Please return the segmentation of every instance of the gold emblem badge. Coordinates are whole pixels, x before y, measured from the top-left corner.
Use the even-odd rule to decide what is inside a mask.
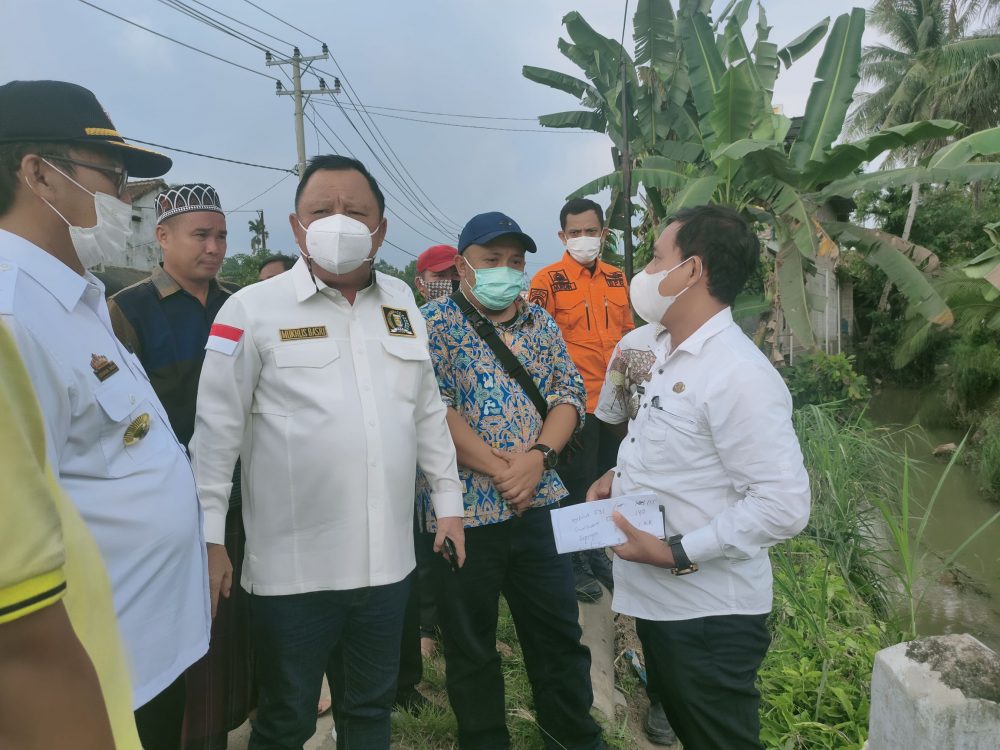
[[[674,384],[673,389],[672,387],[673,392],[679,394],[685,391],[686,386],[682,381],[678,381],[678,382]]]
[[[126,430],[123,437],[123,442],[125,446],[133,446],[146,436],[149,432],[151,423],[150,417],[148,413],[143,413],[134,419],[130,424]]]
[[[407,311],[403,309],[399,309],[382,306],[382,311],[389,334],[393,336],[416,337]]]
[[[106,380],[112,375],[116,373],[119,369],[116,363],[110,360],[105,356],[96,354],[92,354],[91,365],[93,371],[96,377],[102,382]]]

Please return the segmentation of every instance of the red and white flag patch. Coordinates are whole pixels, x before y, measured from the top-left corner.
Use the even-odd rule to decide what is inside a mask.
[[[241,329],[222,324],[213,324],[210,330],[210,334],[206,344],[206,350],[212,350],[230,356],[234,354],[238,344],[245,332]]]

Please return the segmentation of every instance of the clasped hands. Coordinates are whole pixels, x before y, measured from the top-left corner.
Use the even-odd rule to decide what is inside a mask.
[[[491,448],[492,453],[497,462],[490,476],[495,486],[513,512],[520,517],[536,497],[538,485],[544,472],[544,456],[542,452],[530,449],[521,453],[514,453],[495,448]]]

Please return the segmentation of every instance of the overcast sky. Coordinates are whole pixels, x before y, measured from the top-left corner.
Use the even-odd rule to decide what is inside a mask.
[[[128,25],[75,0],[1,1],[0,26],[5,32],[0,51],[0,79],[62,79],[93,89],[124,136],[267,166],[294,167],[296,156],[292,98],[273,93],[279,68],[265,66],[263,53],[172,9],[163,0],[94,0],[90,2],[169,36],[269,76],[271,80],[212,59]],[[399,109],[523,119],[576,108],[573,97],[523,79],[520,68],[526,64],[557,69],[582,78],[582,72],[560,54],[556,46],[565,13],[577,9],[600,33],[617,38],[622,34],[623,0],[322,0],[253,0],[259,6],[327,43],[361,103]],[[539,254],[530,260],[529,272],[560,257],[558,213],[567,193],[612,169],[609,140],[601,134],[562,131],[516,132],[427,124],[372,114],[383,136],[419,187],[413,191],[428,210],[407,202],[329,96],[314,99],[305,128],[307,156],[331,152],[323,137],[345,152],[318,115],[371,170],[387,192],[388,239],[414,256],[435,242],[456,243],[458,226],[476,213],[498,209],[509,214],[539,243]],[[250,212],[263,209],[273,249],[294,249],[287,217],[292,208],[295,178],[290,176],[271,190],[282,173],[167,152],[175,161],[168,182],[208,182],[217,187],[226,210],[247,204],[229,216],[230,253],[248,251]],[[298,45],[303,55],[318,54],[320,43],[259,11],[245,0],[188,0],[188,4],[207,13],[206,5],[281,39],[283,43],[227,21],[266,45],[291,54],[286,42]],[[829,13],[836,16],[858,4],[841,1],[764,0],[773,40],[782,46]],[[822,45],[779,76],[774,100],[790,115],[802,113]],[[470,119],[381,110],[384,114],[478,126],[540,130],[533,120]],[[389,163],[343,93],[338,99],[381,159]],[[411,258],[386,244],[379,255],[400,268]],[[330,84],[338,71],[333,59],[317,63]],[[626,44],[631,52],[634,0],[630,0]],[[756,8],[745,33],[753,39]],[[316,76],[306,75],[303,86],[317,87]]]

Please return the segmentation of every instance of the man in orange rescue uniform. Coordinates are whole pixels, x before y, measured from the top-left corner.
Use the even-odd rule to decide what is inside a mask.
[[[568,458],[561,458],[557,470],[569,492],[569,496],[560,502],[564,505],[582,502],[591,483],[615,462],[619,440],[595,418],[594,413],[610,359],[617,343],[634,325],[629,303],[627,283],[621,269],[600,260],[601,250],[607,233],[602,208],[590,199],[572,199],[560,211],[561,230],[558,235],[566,250],[561,260],[540,270],[531,281],[529,301],[539,305],[552,315],[562,332],[571,358],[583,377],[587,393],[587,414],[576,450]],[[586,602],[597,601],[603,595],[598,580],[610,590],[613,586],[611,566],[604,549],[573,554],[577,599]]]

